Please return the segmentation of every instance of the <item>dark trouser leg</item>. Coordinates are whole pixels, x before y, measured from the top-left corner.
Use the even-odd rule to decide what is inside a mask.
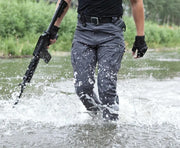
[[[94,75],[97,61],[96,50],[92,48],[91,47],[76,41],[76,42],[73,43],[72,50],[71,58],[72,62],[73,70],[74,70],[75,86],[76,92],[82,102],[89,111],[98,111],[97,104],[101,103],[98,100],[98,99],[93,91],[95,81],[94,79]]]
[[[119,104],[119,100],[116,92],[117,74],[120,68],[121,61],[124,53],[124,46],[119,44],[111,44],[107,43],[107,44],[100,46],[98,50],[98,86],[99,96],[103,106],[104,106],[103,117],[112,120],[117,120],[118,118]]]

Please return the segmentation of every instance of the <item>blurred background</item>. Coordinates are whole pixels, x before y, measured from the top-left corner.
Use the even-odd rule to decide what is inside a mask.
[[[42,32],[46,30],[54,13],[55,8],[56,0],[18,0],[8,1],[0,0],[0,56],[18,56],[31,55],[34,47],[39,36]],[[149,48],[154,48],[158,49],[167,48],[178,48],[180,45],[180,5],[180,0],[173,0],[169,1],[163,0],[154,1],[150,0],[144,0],[145,14],[145,20],[146,18],[145,28],[146,40],[148,44]],[[76,25],[77,19],[77,15],[76,11],[78,3],[77,0],[72,0],[71,8],[68,12],[61,25],[61,28],[59,32],[59,38],[58,42],[51,47],[51,52],[64,51],[70,51],[74,32]],[[135,27],[131,12],[129,0],[125,0],[123,3],[124,9],[124,14],[123,18],[127,26],[127,31],[124,33],[127,50],[131,47],[134,41],[135,31]]]

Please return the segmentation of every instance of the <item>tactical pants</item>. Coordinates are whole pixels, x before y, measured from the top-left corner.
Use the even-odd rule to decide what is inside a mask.
[[[75,84],[75,88],[76,92],[80,99],[88,110],[99,110],[94,106],[98,105],[105,106],[112,106],[115,104],[117,105],[115,110],[120,109],[118,108],[119,100],[116,92],[117,78],[117,74],[120,68],[121,62],[125,49],[122,24],[124,20],[120,19],[116,20],[114,17],[114,23],[107,23],[96,25],[92,23],[86,23],[86,26],[82,25],[81,21],[79,19],[77,26],[72,46],[71,57],[72,64],[74,72]],[[96,71],[96,66],[98,67],[97,74],[97,79],[98,91],[99,97],[96,96],[93,90],[95,82],[94,76]]]

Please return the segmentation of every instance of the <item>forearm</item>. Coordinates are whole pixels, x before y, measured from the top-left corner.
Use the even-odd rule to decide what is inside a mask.
[[[143,0],[130,0],[131,4],[132,12],[136,27],[137,35],[138,36],[143,36],[144,34],[144,13]]]
[[[65,9],[63,13],[60,18],[57,19],[54,25],[58,27],[59,27],[63,18],[67,12],[70,6],[71,0],[65,0],[68,4],[68,5]],[[61,0],[58,0],[56,7],[57,8],[58,7]]]

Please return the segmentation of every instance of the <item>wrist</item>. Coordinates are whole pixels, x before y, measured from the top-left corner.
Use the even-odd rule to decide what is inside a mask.
[[[50,37],[51,39],[55,39],[59,30],[59,27],[58,27],[54,25],[50,31]]]
[[[145,39],[145,35],[139,36],[141,35],[136,35],[135,38],[135,40],[144,40]]]
[[[143,36],[135,36],[135,42],[134,42],[136,46],[141,46],[145,44],[145,35]]]
[[[145,35],[144,31],[142,32],[137,32],[137,34],[135,35],[140,36],[144,36]]]
[[[58,33],[59,29],[59,27],[55,25],[54,25],[51,30],[51,31],[49,32],[53,34]]]

